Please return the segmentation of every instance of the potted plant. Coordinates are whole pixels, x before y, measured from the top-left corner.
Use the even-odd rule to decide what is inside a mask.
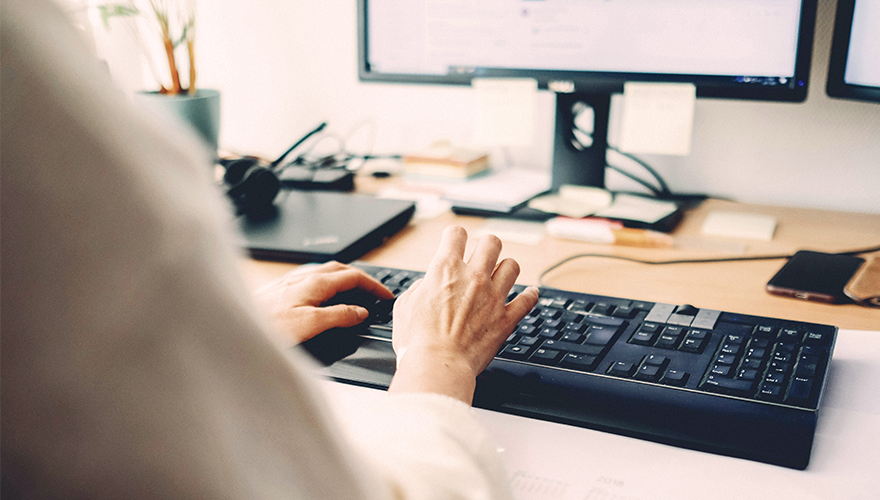
[[[96,7],[105,28],[110,29],[117,19],[129,30],[146,60],[159,89],[138,93],[138,100],[150,107],[172,113],[194,127],[216,151],[218,141],[220,98],[218,91],[196,87],[195,45],[195,0],[124,0],[117,2],[101,2]]]

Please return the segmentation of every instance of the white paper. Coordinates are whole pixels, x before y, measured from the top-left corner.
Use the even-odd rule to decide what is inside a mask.
[[[472,85],[477,94],[477,109],[475,142],[482,146],[531,146],[533,141],[537,101],[537,81],[533,79],[511,79],[477,78],[472,80]]]
[[[595,215],[599,217],[603,217],[636,221],[653,224],[676,211],[678,206],[672,202],[652,199],[639,196],[619,193],[614,196],[612,204],[605,209],[596,212]]]
[[[690,154],[696,93],[694,84],[627,82],[624,87],[624,97],[619,148],[624,151],[635,153],[685,155]]]
[[[549,189],[550,185],[550,172],[519,169],[508,169],[475,178],[449,188],[442,197],[454,206],[491,210],[501,212],[508,212],[533,197]]]

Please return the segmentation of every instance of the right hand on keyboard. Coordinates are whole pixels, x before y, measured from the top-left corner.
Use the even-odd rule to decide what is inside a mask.
[[[473,397],[476,376],[485,369],[515,326],[538,302],[537,288],[528,288],[509,303],[504,303],[519,273],[519,266],[512,258],[498,262],[502,244],[498,238],[490,235],[481,239],[469,260],[463,260],[468,235],[462,227],[453,226],[445,231],[439,248],[423,280],[419,280],[398,298],[394,307],[393,345],[398,357],[398,367],[388,392],[431,392],[449,395],[470,404]]]

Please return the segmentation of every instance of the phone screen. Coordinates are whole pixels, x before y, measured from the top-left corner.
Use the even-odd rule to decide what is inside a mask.
[[[810,251],[798,251],[771,279],[765,287],[769,293],[807,300],[814,300],[830,303],[844,302],[849,300],[844,293],[844,288],[846,284],[864,262],[862,258],[851,256],[830,254]]]

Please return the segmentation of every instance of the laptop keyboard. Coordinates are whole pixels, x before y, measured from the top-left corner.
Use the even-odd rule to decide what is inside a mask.
[[[638,437],[664,443],[802,469],[808,464],[816,421],[836,337],[837,327],[660,303],[592,295],[542,287],[537,305],[515,328],[479,380],[475,406]],[[372,312],[362,337],[388,342],[392,329],[391,302],[363,304]],[[424,274],[419,272],[355,264],[388,286],[397,296]],[[509,300],[526,287],[516,285]]]

